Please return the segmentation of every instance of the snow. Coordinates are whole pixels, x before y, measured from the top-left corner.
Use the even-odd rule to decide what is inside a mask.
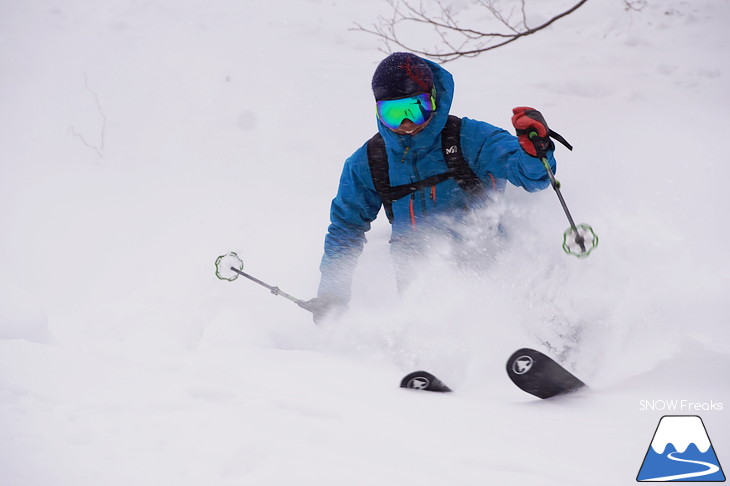
[[[641,10],[625,10],[625,1],[591,2],[545,31],[482,56],[446,64],[457,84],[453,112],[508,127],[512,106],[536,106],[576,150],[558,149],[558,178],[577,223],[591,223],[601,245],[586,260],[565,256],[560,248],[566,220],[551,189],[534,195],[511,189],[495,208],[475,217],[474,238],[490,234],[487,222],[500,218],[510,234],[507,245],[486,240],[491,256],[485,271],[467,278],[453,269],[441,246],[422,279],[398,299],[388,256],[388,225],[382,216],[375,224],[357,271],[350,313],[315,328],[307,312],[248,281],[222,282],[215,277],[215,258],[233,250],[242,258],[247,272],[304,300],[315,294],[324,233],[342,162],[375,131],[369,88],[371,73],[383,55],[374,37],[347,29],[389,12],[388,3],[323,0],[259,2],[33,0],[0,4],[0,484],[13,486],[314,484],[605,485],[632,484],[662,414],[701,415],[721,464],[730,458],[730,326],[730,260],[726,255],[729,169],[723,147],[730,95],[727,89],[730,2],[723,0],[640,2]],[[556,354],[592,387],[588,392],[541,402],[513,387],[503,369],[507,356],[526,345]],[[400,377],[416,369],[428,369],[456,391],[452,395],[399,390]],[[725,404],[720,410],[641,410],[642,399]],[[534,23],[571,2],[550,0],[535,6]]]

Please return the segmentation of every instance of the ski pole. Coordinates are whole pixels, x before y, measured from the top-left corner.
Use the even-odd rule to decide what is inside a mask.
[[[279,295],[293,302],[298,304],[302,302],[300,299],[296,298],[289,294],[281,290],[276,286],[272,286],[244,272],[239,270],[234,267],[230,267],[230,269],[237,274],[246,278],[268,289],[271,293],[275,295]]]
[[[541,161],[549,177],[553,189],[554,189],[571,227],[564,234],[564,242],[563,247],[565,252],[571,254],[581,257],[587,256],[598,244],[598,238],[591,227],[585,224],[576,225],[567,205],[560,189],[560,182],[556,179],[548,161],[546,153],[547,144],[544,143],[540,144],[536,143],[539,136],[536,131],[531,131],[528,136],[535,147],[537,154]],[[572,151],[572,146],[560,135],[552,130],[550,130],[548,136],[557,140]],[[575,243],[580,247],[580,253],[575,253],[571,250],[567,241],[568,233],[572,233]],[[586,243],[586,239],[582,233],[578,229],[591,234],[591,248],[587,248]]]
[[[276,286],[272,286],[253,276],[243,271],[243,262],[234,251],[227,254],[219,256],[216,260],[216,276],[220,279],[230,281],[236,280],[238,276],[242,276],[268,289],[272,294],[281,296],[307,310],[309,310],[304,305],[306,302],[291,295],[283,291]]]
[[[560,183],[555,177],[549,164],[547,157],[542,156],[541,160],[545,169],[549,176],[551,183],[551,185],[555,191],[569,222],[571,228],[575,234],[575,241],[580,247],[582,252],[586,253],[585,240],[579,233],[575,223],[565,201],[565,200],[560,190]]]

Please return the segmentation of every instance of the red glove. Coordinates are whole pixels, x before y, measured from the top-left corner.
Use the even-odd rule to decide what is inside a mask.
[[[512,123],[516,130],[519,142],[523,149],[530,155],[534,157],[545,157],[548,150],[555,147],[549,137],[550,131],[542,114],[534,108],[528,107],[518,107],[513,109]],[[530,133],[537,132],[537,136],[530,138]]]

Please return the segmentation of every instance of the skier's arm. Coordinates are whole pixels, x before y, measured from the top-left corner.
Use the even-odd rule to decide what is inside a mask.
[[[529,155],[522,148],[517,137],[504,130],[482,122],[466,119],[462,129],[462,142],[467,160],[473,161],[475,172],[481,176],[488,173],[499,179],[505,179],[514,185],[521,187],[530,192],[541,190],[549,186],[549,178],[540,159]],[[554,173],[556,165],[552,147],[547,152],[547,158]]]
[[[357,260],[363,249],[365,234],[370,228],[371,222],[376,218],[381,206],[381,202],[374,188],[367,163],[365,152],[362,148],[345,162],[339,185],[338,193],[332,202],[330,214],[331,223],[325,238],[324,253],[320,267],[322,273],[318,293],[318,298],[324,298],[345,304],[349,301],[352,278]]]

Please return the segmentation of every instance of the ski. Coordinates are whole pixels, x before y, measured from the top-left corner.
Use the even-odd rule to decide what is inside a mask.
[[[550,357],[539,351],[528,348],[522,348],[511,355],[506,366],[508,376],[520,389],[537,397],[544,399],[576,391],[587,386],[583,382]],[[438,392],[449,392],[453,391],[434,375],[425,371],[415,371],[405,376],[400,383],[400,388]]]
[[[405,376],[401,381],[400,387],[410,389],[440,392],[449,392],[453,391],[431,373],[424,371],[415,371]]]
[[[543,399],[572,392],[586,386],[583,382],[550,357],[536,350],[528,348],[524,348],[513,353],[507,362],[506,367],[507,373],[511,380],[521,389],[526,392]]]

